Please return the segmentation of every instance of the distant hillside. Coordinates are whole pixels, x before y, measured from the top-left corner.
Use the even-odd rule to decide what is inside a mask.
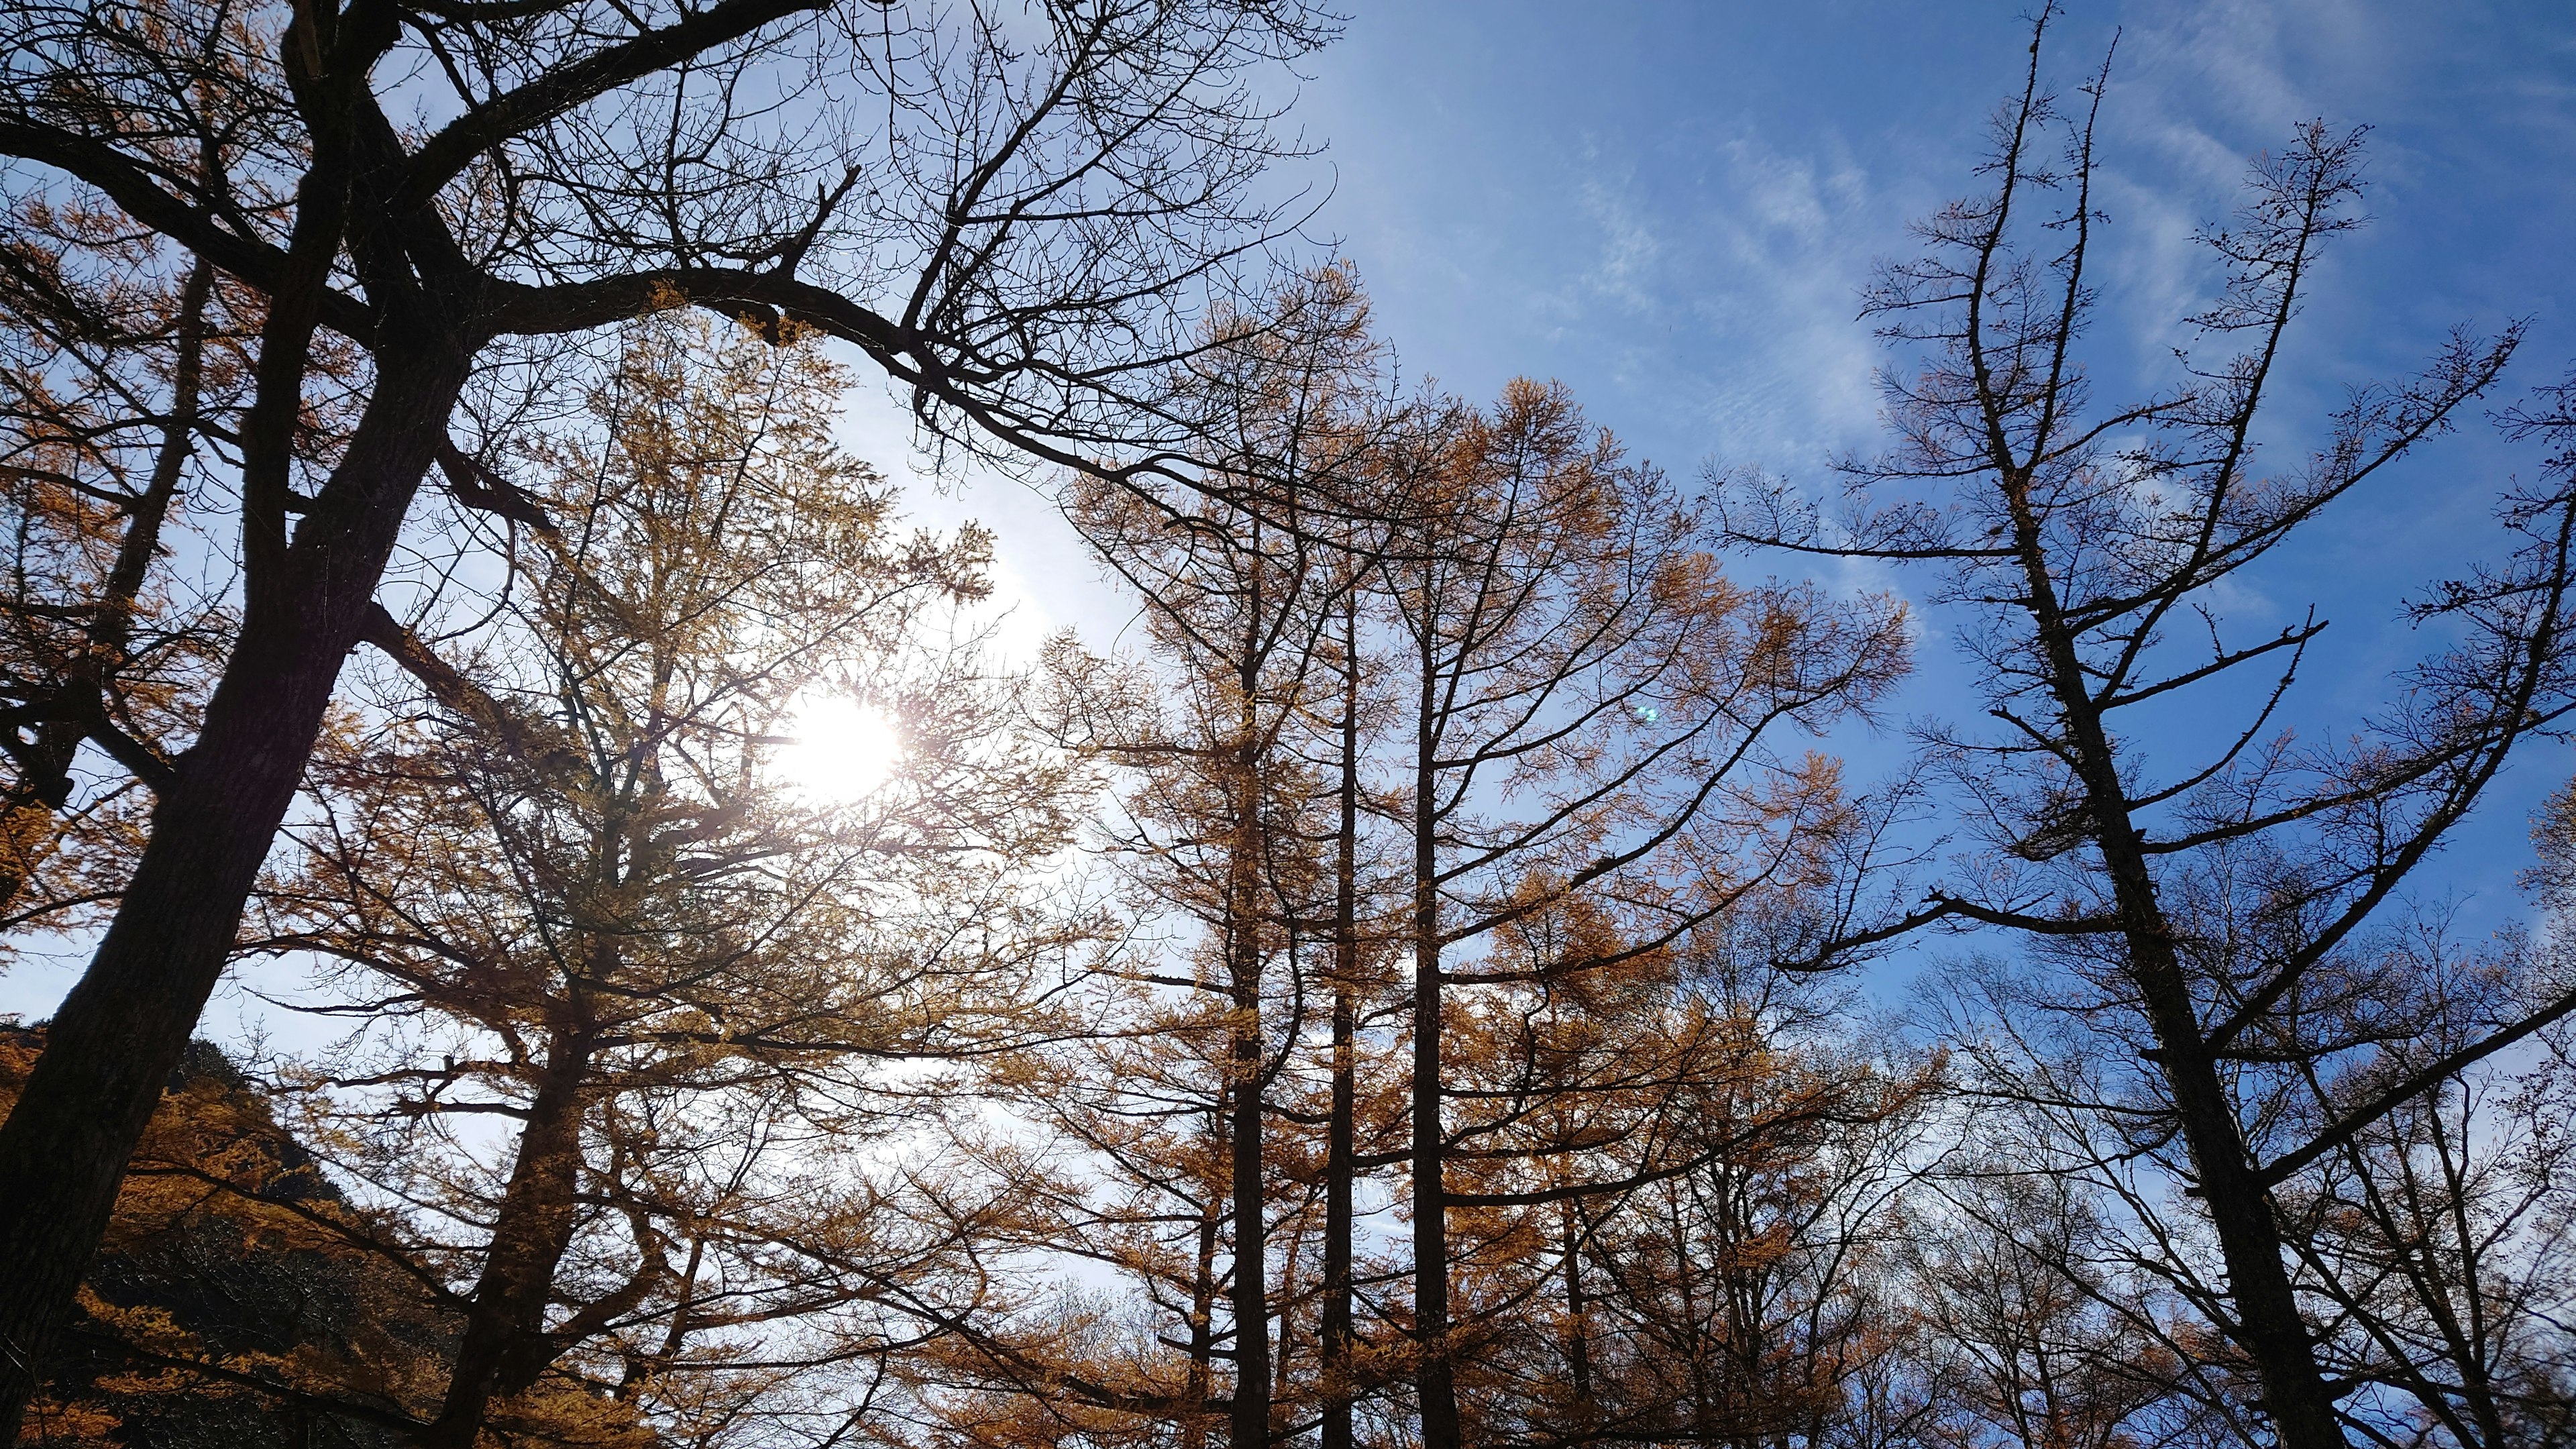
[[[453,1322],[426,1287],[390,1258],[351,1244],[373,1228],[317,1170],[309,1153],[280,1126],[267,1101],[211,1043],[193,1043],[139,1147],[100,1256],[90,1270],[80,1320],[47,1374],[45,1394],[30,1411],[21,1443],[225,1449],[374,1449],[408,1442],[402,1423],[432,1404],[443,1384]],[[0,1025],[0,1106],[13,1104],[42,1041],[42,1030]]]

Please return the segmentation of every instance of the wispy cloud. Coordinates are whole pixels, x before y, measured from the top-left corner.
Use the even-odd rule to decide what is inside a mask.
[[[1705,454],[1784,467],[1805,465],[1866,435],[1875,424],[1874,343],[1856,314],[1857,292],[1874,257],[1887,249],[1898,225],[1865,173],[1830,142],[1794,152],[1744,133],[1669,140],[1652,158],[1615,160],[1596,146],[1577,154],[1572,192],[1589,235],[1584,265],[1567,276],[1553,299],[1558,326],[1587,334],[1570,344],[1605,360],[1616,391],[1595,404],[1614,418],[1650,414],[1656,443],[1690,452],[1665,461],[1694,467]]]

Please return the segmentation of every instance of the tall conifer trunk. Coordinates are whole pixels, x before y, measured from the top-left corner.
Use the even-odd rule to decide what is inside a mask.
[[[1561,1250],[1567,1320],[1566,1345],[1576,1429],[1589,1429],[1592,1417],[1593,1396],[1588,1329],[1588,1309],[1580,1261],[1581,1236],[1580,1220],[1575,1202],[1569,1198],[1559,1202]]]
[[[1436,720],[1439,703],[1433,633],[1424,631],[1420,671],[1413,811],[1412,916],[1414,1039],[1410,1096],[1416,1339],[1420,1357],[1416,1380],[1424,1449],[1461,1449],[1461,1433],[1450,1352],[1449,1263],[1446,1231],[1441,1101],[1441,961],[1436,790],[1438,785]]]
[[[1320,1432],[1322,1449],[1353,1449],[1355,1387],[1352,1383],[1354,1190],[1356,1171],[1356,1031],[1359,960],[1357,880],[1359,768],[1359,670],[1356,595],[1346,595],[1343,606],[1342,683],[1334,909],[1331,1096],[1326,1165],[1326,1204],[1320,1351],[1325,1401]]]
[[[1223,1210],[1222,1204],[1212,1199],[1203,1207],[1198,1228],[1190,1314],[1189,1369],[1187,1379],[1188,1399],[1194,1410],[1183,1423],[1180,1440],[1185,1449],[1198,1449],[1206,1443],[1208,1416],[1205,1411],[1213,1386],[1214,1334],[1213,1320],[1216,1291],[1215,1265]],[[1222,1110],[1212,1114],[1211,1135],[1221,1135],[1224,1130]]]
[[[577,1223],[587,1081],[597,1038],[586,1024],[570,1023],[556,1035],[522,1130],[518,1150],[438,1418],[416,1437],[424,1449],[470,1449],[479,1440],[491,1400],[524,1390],[552,1357],[541,1348],[556,1272]]]
[[[1271,1376],[1267,1290],[1267,1238],[1262,1065],[1263,881],[1265,861],[1260,720],[1262,595],[1256,526],[1250,600],[1237,679],[1237,734],[1231,762],[1234,826],[1228,865],[1227,927],[1232,1012],[1230,1078],[1234,1242],[1232,1288],[1236,1371],[1231,1420],[1232,1449],[1265,1449],[1269,1436]]]
[[[2254,1162],[2216,1058],[2205,1040],[2172,925],[2163,911],[2109,733],[2060,607],[2038,520],[2029,505],[2026,480],[2016,480],[2006,491],[2038,639],[2048,667],[2050,686],[2064,723],[2125,938],[2128,974],[2157,1042],[2162,1071],[2224,1262],[2235,1311],[2235,1335],[2252,1360],[2284,1449],[2344,1449],[2347,1441],[2283,1256],[2284,1247],[2268,1193]]]

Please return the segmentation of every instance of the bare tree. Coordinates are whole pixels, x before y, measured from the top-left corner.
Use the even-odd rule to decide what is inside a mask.
[[[2372,1421],[2376,1438],[2482,1449],[2576,1443],[2576,1336],[2569,1329],[2576,1275],[2571,1275],[2564,1073],[2531,1070],[2447,1079],[2389,1111],[2280,1191],[2288,1246],[2340,1330],[2327,1347],[2339,1379],[2365,1386],[2351,1413]],[[2476,1029],[2479,1013],[2470,1005],[2485,973],[2473,959],[2464,970],[2430,970],[2421,975],[2466,989],[2470,999],[2428,1003],[2427,1057],[2459,1045],[2459,1032],[2442,1030],[2444,1019]],[[2392,1076],[2391,1063],[2313,1076],[2301,1116],[2327,1119]]]
[[[2123,1449],[2140,1443],[2203,1443],[2197,1431],[2214,1426],[2220,1443],[2231,1421],[2192,1393],[2189,1345],[2175,1334],[2179,1305],[2129,1262],[2097,1203],[2097,1188],[2080,1173],[2048,1173],[2010,1149],[2030,1122],[2010,1112],[1970,1126],[1985,1151],[1949,1164],[1909,1206],[1894,1289],[1906,1295],[1927,1331],[1923,1346],[1934,1421],[1946,1442],[2080,1449]]]
[[[2256,164],[2236,220],[2203,236],[2227,276],[2216,303],[2186,322],[2204,341],[2180,386],[2129,404],[2098,406],[2079,360],[2098,286],[2095,129],[2108,63],[2063,111],[2041,81],[2042,13],[2023,89],[1996,113],[1983,193],[1948,205],[1919,227],[1926,254],[1886,268],[1867,300],[1887,339],[1916,351],[1884,383],[1898,446],[1884,459],[1850,465],[1843,511],[1832,522],[1778,485],[1740,478],[1728,496],[1727,531],[1745,546],[1937,567],[1996,728],[1929,730],[1924,747],[1981,849],[1917,907],[1850,921],[1817,959],[1832,960],[1937,922],[2018,932],[2136,1058],[2134,1078],[2106,1065],[2100,1108],[2141,1146],[2159,1137],[2185,1146],[2188,1200],[2213,1235],[2226,1287],[2205,1307],[2249,1362],[2280,1443],[2298,1449],[2343,1444],[2337,1397],[2286,1253],[2278,1190],[2415,1096],[2574,1007],[2576,996],[2497,991],[2456,1047],[2425,1057],[2399,1022],[2359,1035],[2310,1035],[2308,1007],[2399,887],[2476,804],[2516,745],[2551,727],[2569,707],[2568,609],[2576,493],[2564,468],[2501,501],[2511,560],[2433,590],[2411,613],[2457,643],[2423,660],[2350,747],[2302,747],[2278,722],[2320,618],[2253,639],[2229,638],[2218,593],[2336,503],[2407,455],[2495,383],[2520,336],[2454,337],[2421,375],[2355,392],[2314,456],[2283,472],[2262,469],[2257,428],[2321,248],[2356,222],[2361,137],[2311,123]],[[2258,1107],[2275,1072],[2361,1058],[2405,1064],[2319,1121],[2264,1116]],[[2182,762],[2142,747],[2151,719],[2195,724],[2242,703],[2204,757]],[[2196,906],[2211,891],[2236,897],[2279,930],[2222,930],[2245,915]]]

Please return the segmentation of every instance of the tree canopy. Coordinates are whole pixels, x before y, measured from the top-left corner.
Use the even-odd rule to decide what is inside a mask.
[[[1747,1449],[2499,1449],[2576,1444],[2576,1179],[2568,1174],[2576,785],[2535,801],[2521,913],[2473,939],[2439,898],[2441,851],[2502,811],[2576,711],[2576,382],[2528,383],[2528,322],[2456,331],[2310,417],[2301,340],[2368,197],[2364,131],[2301,123],[2246,167],[2236,209],[2199,231],[2206,295],[2122,287],[2109,208],[2113,55],[2062,84],[2051,4],[1963,182],[1854,293],[1882,345],[1882,447],[1672,473],[1604,425],[1627,401],[1528,376],[1471,397],[1409,373],[1354,263],[1304,233],[1320,202],[1286,98],[1340,20],[1307,4],[1195,0],[732,0],[643,8],[568,0],[23,5],[0,22],[0,483],[16,547],[0,614],[0,951],[88,957],[52,1020],[0,1029],[0,1430],[26,1443],[1046,1449],[1691,1445]],[[994,531],[916,525],[892,465],[853,446],[844,404],[869,380],[904,400],[928,486],[1032,487],[1132,618],[1015,653],[998,636]],[[2416,642],[2385,678],[2314,688],[2328,623],[2287,561],[2405,471],[2491,513],[2478,561],[2383,593]],[[2161,297],[2172,370],[2128,394],[2104,320],[2111,295]],[[200,1017],[224,980],[295,1031],[214,1043]],[[2522,469],[2480,477],[2445,438],[2478,427]]]

